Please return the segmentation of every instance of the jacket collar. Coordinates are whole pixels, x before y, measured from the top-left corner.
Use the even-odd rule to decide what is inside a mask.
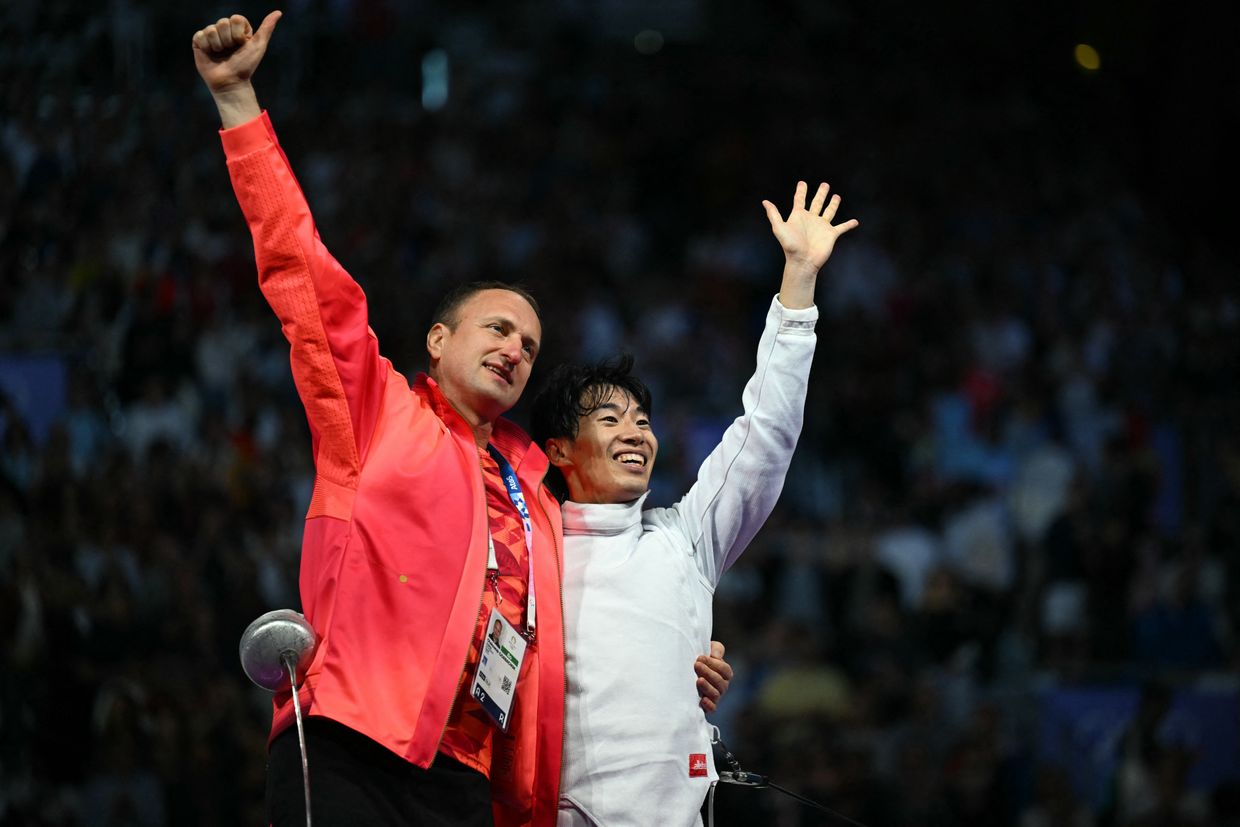
[[[505,418],[498,418],[493,425],[491,441],[511,464],[518,475],[527,479],[541,482],[549,466],[549,461],[543,452],[533,442],[523,429]],[[434,412],[450,430],[474,444],[474,434],[469,425],[446,398],[435,380],[423,372],[415,375],[414,390],[425,396]]]
[[[561,509],[564,534],[616,535],[641,524],[642,506],[649,492],[628,503],[614,504],[590,504],[567,501],[562,504]]]

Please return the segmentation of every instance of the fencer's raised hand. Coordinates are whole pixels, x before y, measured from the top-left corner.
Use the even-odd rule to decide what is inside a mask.
[[[818,272],[829,258],[839,237],[858,226],[859,222],[855,218],[838,224],[833,223],[841,200],[838,194],[829,197],[828,183],[821,183],[807,208],[806,202],[808,186],[801,180],[796,187],[792,208],[785,221],[774,204],[766,200],[762,202],[773,231],[785,254],[785,269],[780,294],[781,303],[789,308],[810,306],[813,302],[813,294]]]
[[[276,24],[282,15],[281,11],[272,11],[262,22],[255,32],[246,18],[238,13],[228,18],[223,18],[193,34],[192,43],[196,67],[211,93],[223,92],[244,84],[248,84],[266,51]]]

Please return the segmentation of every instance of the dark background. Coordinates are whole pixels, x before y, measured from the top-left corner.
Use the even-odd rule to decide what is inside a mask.
[[[408,377],[421,368],[429,310],[448,285],[474,278],[520,279],[538,295],[549,323],[531,389],[555,362],[630,350],[655,391],[656,502],[675,500],[732,416],[782,263],[759,202],[788,206],[796,180],[828,180],[863,226],[843,240],[820,280],[818,346],[804,434],[778,510],[716,596],[716,629],[738,674],[717,722],[744,765],[869,825],[1219,825],[1240,823],[1236,610],[1240,577],[1240,441],[1237,430],[1236,121],[1240,98],[1233,27],[1212,3],[576,2],[509,4],[346,0],[289,4],[256,81],[330,248],[365,287],[382,349]],[[288,375],[287,348],[256,287],[251,245],[226,177],[214,108],[194,71],[188,40],[196,29],[236,10],[259,22],[266,7],[9,0],[0,18],[0,824],[260,824],[269,699],[246,682],[235,657],[239,632],[262,610],[296,604],[297,553],[311,478],[308,432]],[[717,802],[719,824],[839,824],[770,791],[725,789]],[[425,56],[446,58],[449,95],[440,107],[424,105]],[[1090,72],[1073,60],[1077,43],[1096,47],[1102,66]]]

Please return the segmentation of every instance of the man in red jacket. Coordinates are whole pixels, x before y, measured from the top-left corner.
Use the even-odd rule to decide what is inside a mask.
[[[441,302],[428,335],[429,375],[417,375],[412,386],[380,355],[362,290],[320,242],[310,210],[250,82],[281,15],[273,11],[255,32],[241,15],[221,20],[193,35],[195,65],[217,104],[230,177],[253,237],[261,290],[278,317],[291,347],[291,368],[312,432],[316,476],[303,541],[300,586],[303,611],[321,639],[298,696],[307,715],[314,812],[325,824],[555,824],[559,785],[565,689],[559,505],[542,484],[548,460],[521,429],[500,417],[517,402],[530,376],[542,333],[537,303],[523,288],[491,282],[458,287]],[[267,791],[270,818],[275,825],[301,823],[303,802],[291,692],[275,697]],[[697,664],[704,706],[718,697],[718,661]],[[500,643],[487,639],[497,624]]]

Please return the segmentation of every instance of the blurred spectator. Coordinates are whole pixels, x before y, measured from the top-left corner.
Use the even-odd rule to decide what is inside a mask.
[[[1152,670],[1207,670],[1223,667],[1223,648],[1218,631],[1220,624],[1217,610],[1202,599],[1200,592],[1200,567],[1196,560],[1181,560],[1163,565],[1159,573],[1159,594],[1149,605],[1138,609],[1130,620],[1133,637],[1132,653],[1135,662]]]
[[[1041,767],[1038,773],[1035,800],[1021,815],[1018,827],[1093,827],[1097,822],[1089,809],[1077,797],[1063,767]]]

